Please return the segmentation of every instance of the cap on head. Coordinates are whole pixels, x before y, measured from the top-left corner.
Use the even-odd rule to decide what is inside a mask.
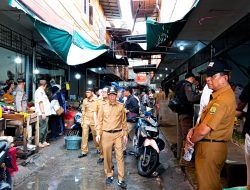
[[[219,60],[218,59],[214,60],[215,61],[209,63],[207,69],[203,72],[206,74],[208,75],[206,76],[212,76],[218,73],[229,73],[231,71],[231,67],[228,65],[226,61],[222,60]]]
[[[25,81],[26,80],[22,78],[18,78],[17,81],[17,83],[24,83]]]
[[[117,95],[117,91],[116,87],[113,86],[109,88],[108,93],[109,94],[113,94]]]

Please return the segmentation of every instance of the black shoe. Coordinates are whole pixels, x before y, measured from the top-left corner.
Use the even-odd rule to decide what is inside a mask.
[[[113,183],[113,177],[110,177],[106,178],[106,184],[109,185]]]
[[[127,185],[125,181],[122,181],[118,180],[117,182],[118,186],[124,189],[128,188],[127,187]]]
[[[97,161],[98,164],[102,164],[104,160],[104,158],[99,158]]]
[[[78,158],[82,158],[87,156],[87,154],[82,153],[78,155]]]

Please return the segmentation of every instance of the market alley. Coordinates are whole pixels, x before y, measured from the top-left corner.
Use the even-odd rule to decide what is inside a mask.
[[[105,185],[105,178],[103,169],[103,165],[97,164],[97,157],[96,152],[91,143],[90,144],[90,154],[86,157],[81,159],[77,158],[79,151],[70,151],[65,149],[64,144],[64,139],[62,138],[51,144],[52,145],[39,151],[39,153],[27,160],[31,161],[24,167],[20,166],[20,172],[15,177],[15,190],[22,190],[30,189],[39,190],[54,190],[58,189],[63,190],[71,190],[86,189],[90,190],[99,189],[97,190],[106,189],[119,189],[116,183],[117,177],[111,186]],[[125,159],[126,179],[128,185],[127,189],[139,190],[144,189],[152,189],[156,190],[160,189],[169,190],[178,190],[176,189],[186,190],[193,189],[178,165],[168,145],[161,153],[160,157],[161,165],[158,170],[160,174],[158,177],[146,178],[142,177],[137,174],[136,159],[131,155],[127,155]],[[117,176],[116,163],[114,163],[115,169],[115,176]],[[29,177],[25,178],[25,175],[30,175]],[[130,140],[130,145],[132,144]]]

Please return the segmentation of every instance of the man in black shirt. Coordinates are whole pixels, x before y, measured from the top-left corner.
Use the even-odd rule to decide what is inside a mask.
[[[192,86],[195,80],[195,75],[192,73],[187,73],[185,76],[185,80],[183,80],[177,83],[175,92],[175,96],[177,96],[181,102],[183,106],[183,107],[179,113],[178,111],[178,122],[177,151],[177,158],[180,159],[182,155],[183,143],[185,143],[186,136],[190,128],[192,128],[193,122],[193,118],[194,110],[193,106],[194,102],[200,101],[199,100],[202,94],[198,94],[193,91]]]

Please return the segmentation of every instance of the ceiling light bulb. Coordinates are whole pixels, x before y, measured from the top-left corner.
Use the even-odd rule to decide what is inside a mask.
[[[77,74],[76,72],[75,77],[78,81],[81,77],[82,76],[78,73]]]
[[[182,45],[179,46],[180,51],[183,51],[184,50],[184,46]]]

